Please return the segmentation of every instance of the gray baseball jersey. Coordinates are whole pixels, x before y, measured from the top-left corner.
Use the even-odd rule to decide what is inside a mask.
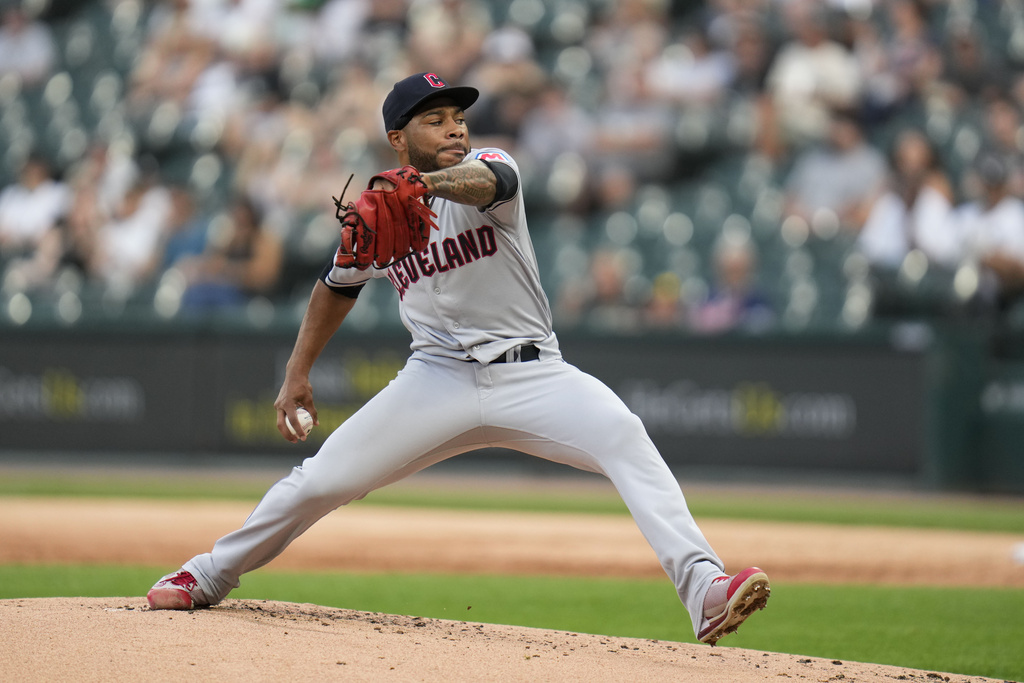
[[[484,209],[440,199],[432,203],[438,229],[428,248],[385,269],[360,270],[335,266],[323,279],[333,289],[362,284],[375,277],[386,277],[399,293],[401,319],[412,335],[411,348],[433,355],[488,363],[518,345],[532,343],[553,355],[558,353],[549,304],[540,280],[536,257],[527,227],[522,193]],[[500,148],[472,149],[467,158],[507,164],[520,175],[514,160]]]

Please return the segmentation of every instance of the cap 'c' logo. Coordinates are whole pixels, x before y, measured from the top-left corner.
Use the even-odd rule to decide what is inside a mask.
[[[433,88],[443,88],[447,85],[440,77],[433,73],[428,73],[423,76]]]

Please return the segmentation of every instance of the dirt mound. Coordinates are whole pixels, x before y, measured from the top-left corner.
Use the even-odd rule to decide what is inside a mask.
[[[292,603],[229,599],[217,607],[189,612],[150,611],[143,598],[55,598],[0,600],[0,672],[20,681],[76,680],[112,683],[143,680],[296,681],[339,679],[386,683],[470,681],[658,681],[683,680],[693,683],[768,681],[793,678],[815,681],[945,681],[981,683],[992,679],[737,649],[415,617],[378,614]]]

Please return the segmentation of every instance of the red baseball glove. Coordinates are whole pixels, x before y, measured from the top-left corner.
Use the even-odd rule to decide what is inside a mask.
[[[363,270],[370,267],[384,268],[409,255],[423,250],[429,242],[430,228],[439,229],[433,220],[437,215],[421,200],[428,190],[418,171],[412,165],[393,169],[374,176],[356,201],[343,204],[342,199],[333,198],[337,208],[336,217],[341,223],[341,242],[335,258],[335,264],[340,267],[353,267]],[[386,180],[385,188],[372,189],[378,180]]]

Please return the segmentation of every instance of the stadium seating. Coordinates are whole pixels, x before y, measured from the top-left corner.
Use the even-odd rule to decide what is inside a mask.
[[[857,327],[866,323],[876,302],[909,315],[947,316],[961,301],[953,282],[955,274],[928,267],[924,272],[874,272],[857,265],[851,236],[784,224],[782,187],[789,159],[770,161],[750,149],[752,114],[748,105],[730,98],[722,104],[681,108],[670,144],[688,173],[641,186],[629,208],[578,215],[553,201],[547,178],[525,174],[525,188],[543,280],[553,301],[565,282],[585,276],[593,251],[606,245],[630,251],[636,281],[649,286],[660,273],[672,272],[695,291],[705,291],[714,278],[712,250],[724,231],[747,235],[758,252],[759,280],[786,325]],[[142,120],[130,120],[123,102],[132,68],[147,39],[147,20],[153,4],[134,0],[66,3],[48,20],[59,49],[58,65],[43,87],[23,89],[14,79],[0,79],[0,144],[5,151],[0,163],[0,187],[14,181],[21,159],[32,149],[40,149],[66,171],[97,138],[126,135],[141,153],[153,154],[165,179],[193,187],[205,207],[222,205],[232,186],[234,167],[216,148],[215,141],[171,104],[159,107]],[[506,0],[486,3],[496,27],[511,21],[532,35],[539,64],[563,82],[582,106],[601,106],[601,74],[583,44],[588,32],[611,3],[601,0]],[[158,283],[121,295],[90,283],[47,294],[20,292],[18,317],[0,313],[0,324],[14,324],[31,308],[30,320],[72,325],[130,315],[160,321],[173,316]],[[285,227],[285,263],[278,289],[268,302],[273,318],[293,322],[313,277],[335,248],[333,217],[303,213]],[[871,141],[883,150],[901,127],[912,125],[927,131],[955,180],[959,180],[982,142],[982,124],[978,107],[966,107],[961,111],[908,109],[868,131]],[[937,35],[944,35],[958,22],[973,21],[989,46],[1000,51],[1012,68],[1024,65],[1024,10],[1019,3],[939,3],[930,15]],[[369,298],[373,305],[360,324],[368,328],[391,321],[394,293],[382,285]],[[301,76],[313,97],[329,88],[329,75],[313,68]],[[10,309],[13,292],[6,292],[0,304]],[[778,36],[781,26],[771,22],[768,29]]]

